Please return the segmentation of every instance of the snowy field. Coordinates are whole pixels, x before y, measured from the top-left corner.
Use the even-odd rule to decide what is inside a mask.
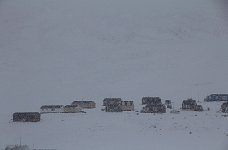
[[[201,103],[206,107],[211,107],[210,111],[199,112],[187,111],[183,111],[179,114],[171,114],[169,108],[166,114],[146,114],[134,112],[112,113],[103,112],[98,108],[93,110],[89,110],[86,114],[81,113],[71,114],[42,114],[40,123],[20,123],[8,122],[12,116],[10,115],[2,120],[1,118],[1,142],[15,143],[19,144],[20,139],[21,137],[22,143],[28,143],[35,148],[45,148],[66,150],[77,149],[89,150],[93,149],[102,150],[123,150],[130,149],[134,150],[145,149],[163,150],[167,149],[176,150],[180,149],[189,150],[195,149],[200,150],[227,150],[228,146],[228,127],[228,117],[224,117],[222,113],[218,113],[221,103],[216,102],[214,103]]]
[[[113,113],[100,112],[102,100],[107,97],[120,97],[126,100],[134,100],[137,111],[141,109],[140,101],[143,96],[158,96],[163,99],[171,99],[174,103],[175,108],[179,109],[183,99],[191,98],[202,101],[208,95],[212,93],[228,93],[228,73],[227,69],[228,59],[228,3],[224,0],[171,0],[167,1],[155,0],[49,0],[22,0],[18,1],[0,0],[0,149],[9,144],[19,143],[19,138],[24,143],[37,148],[54,148],[64,150],[78,149],[83,150],[95,149],[100,150],[124,150],[128,149],[135,150],[143,149],[164,150],[168,149],[173,150],[228,150],[228,118],[217,112],[220,107],[221,103],[202,103],[204,108],[210,107],[211,111],[197,112],[181,112],[181,114],[139,114],[135,112]],[[40,105],[51,104],[70,104],[73,100],[95,100],[98,108],[89,111],[85,114],[47,114],[43,115],[40,123],[11,123],[12,113],[20,111],[39,111]]]

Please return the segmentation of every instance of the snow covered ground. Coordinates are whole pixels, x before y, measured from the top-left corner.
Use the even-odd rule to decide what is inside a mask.
[[[36,148],[48,148],[65,150],[76,149],[91,150],[89,149],[108,150],[122,150],[131,149],[135,150],[144,149],[152,149],[157,150],[170,149],[174,150],[179,149],[190,150],[194,149],[205,150],[227,150],[228,146],[228,130],[227,126],[228,122],[228,117],[225,117],[220,113],[215,112],[220,108],[221,103],[215,102],[217,103],[202,103],[206,107],[211,107],[210,111],[199,112],[183,111],[179,114],[171,114],[168,110],[166,114],[137,114],[137,112],[110,113],[102,112],[99,108],[89,111],[85,114],[81,113],[71,114],[42,114],[42,120],[38,123],[18,123],[8,122],[11,118],[10,114],[7,118],[1,119],[1,145],[8,143],[19,143],[20,137],[24,143],[25,143]]]
[[[156,115],[150,114],[136,114],[135,112],[113,113],[100,112],[101,101],[106,97],[121,97],[127,100],[134,100],[140,111],[140,101],[143,96],[159,96],[163,99],[171,99],[175,104],[176,108],[180,107],[182,100],[190,97],[202,101],[205,96],[212,93],[228,93],[228,73],[227,69],[228,59],[228,36],[227,3],[223,0],[171,0],[167,1],[155,0],[56,0],[40,1],[24,0],[16,1],[0,0],[0,149],[8,144],[18,143],[20,136],[25,144],[33,144],[37,147],[64,149],[102,149],[153,149],[157,150],[170,149],[175,150],[179,149],[228,150],[228,130],[228,118],[217,112],[222,103],[203,103],[204,106],[210,105],[211,110],[207,112],[182,112],[178,115],[169,113]],[[98,108],[90,111],[85,114],[54,114],[42,115],[42,121],[38,123],[9,123],[13,113],[17,111],[39,111],[40,105],[51,104],[68,104],[77,99],[96,100]]]

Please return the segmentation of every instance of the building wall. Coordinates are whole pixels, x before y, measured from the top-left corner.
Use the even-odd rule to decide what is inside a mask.
[[[121,107],[122,106],[114,106],[108,105],[107,107],[106,105],[105,111],[108,112],[122,112],[123,111]]]
[[[203,100],[208,101],[228,101],[228,94],[212,94],[208,96]]]
[[[148,105],[152,105],[150,104],[156,105],[163,104],[161,102],[161,98],[159,97],[143,97],[142,100],[142,105],[146,105],[144,104]]]
[[[193,105],[183,104],[182,107],[182,109],[187,110],[194,110],[195,109],[195,105]]]
[[[92,108],[96,108],[96,104],[93,102],[88,103],[84,104],[80,107],[88,109]]]
[[[64,108],[62,107],[60,108],[48,108],[42,109],[41,108],[40,113],[60,113],[64,112]]]
[[[36,112],[37,113],[14,113],[13,116],[13,121],[16,122],[36,122],[40,121],[40,117],[41,117],[40,113]]]
[[[82,110],[81,107],[64,107],[64,112],[67,113],[77,113],[81,111]]]
[[[96,107],[96,103],[92,101],[76,101],[72,102],[72,105],[77,105],[82,108],[87,109],[97,108]]]
[[[122,111],[134,111],[134,105],[133,101],[122,101],[121,103],[121,107]]]
[[[166,108],[165,105],[148,105],[144,107],[143,108],[141,112],[146,113],[165,113],[166,112]]]
[[[228,102],[226,102],[222,104],[221,107],[221,111],[224,113],[228,113]]]
[[[103,106],[104,106],[117,103],[121,103],[122,99],[121,101],[121,98],[105,98],[103,101]]]

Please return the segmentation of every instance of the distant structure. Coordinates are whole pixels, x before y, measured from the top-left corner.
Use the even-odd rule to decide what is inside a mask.
[[[208,96],[203,100],[207,102],[216,101],[228,101],[228,94],[212,94]]]
[[[183,100],[182,105],[182,109],[185,110],[194,110],[197,105],[196,100],[190,99],[186,99],[188,100]]]
[[[203,111],[204,110],[202,106],[203,105],[196,105],[194,112],[195,111]]]
[[[44,105],[40,107],[40,113],[60,113],[64,112],[64,106],[62,105]]]
[[[197,111],[203,111],[203,107],[201,105],[197,105],[196,100],[194,100],[190,98],[191,99],[183,100],[182,105],[182,110],[186,110]]]
[[[78,113],[82,111],[82,108],[77,105],[67,105],[65,106],[64,107],[64,113]]]
[[[40,113],[38,112],[17,112],[13,114],[13,122],[39,122],[41,117]]]
[[[121,101],[121,107],[122,111],[134,111],[134,102],[132,101]]]
[[[122,100],[119,98],[106,98],[103,100],[103,104],[105,107],[105,111],[108,112],[122,112],[123,111],[121,106]]]
[[[167,108],[172,109],[172,107],[171,100],[165,100],[165,104]]]
[[[159,104],[157,105],[148,105],[144,106],[142,110],[141,109],[141,113],[166,113],[166,106],[163,104]]]
[[[121,103],[122,99],[120,98],[105,98],[103,101],[103,106],[105,106],[116,103]]]
[[[73,101],[71,105],[75,105],[81,107],[83,109],[91,109],[96,108],[96,103],[93,101],[74,101],[74,103]]]
[[[161,98],[159,97],[143,97],[142,100],[142,104],[145,105],[141,111],[141,113],[166,113],[166,107],[163,103],[162,105]]]
[[[162,104],[161,99],[160,97],[143,97],[142,100],[142,105],[157,105]]]
[[[132,101],[122,101],[122,99],[120,98],[105,98],[103,101],[103,106],[105,106],[105,111],[108,112],[115,112],[130,111],[134,111],[134,102]]]
[[[221,107],[221,112],[226,113],[228,113],[228,102],[226,102],[222,104]]]

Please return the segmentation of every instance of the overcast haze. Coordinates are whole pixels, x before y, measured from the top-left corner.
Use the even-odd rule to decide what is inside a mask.
[[[170,99],[175,103],[175,108],[179,108],[183,99],[192,98],[202,101],[207,95],[214,93],[227,93],[228,89],[228,19],[227,2],[223,0],[171,0],[167,1],[157,0],[43,0],[22,0],[18,1],[0,0],[0,119],[0,146],[17,143],[20,137],[29,144],[34,144],[49,148],[72,149],[76,146],[84,150],[93,148],[110,150],[116,146],[113,140],[119,143],[118,149],[149,149],[153,143],[155,149],[172,149],[182,149],[192,139],[192,145],[202,149],[213,150],[218,149],[225,150],[228,132],[227,127],[227,121],[219,114],[214,114],[220,107],[220,103],[204,105],[212,107],[212,111],[196,115],[185,112],[175,119],[168,113],[162,116],[157,115],[152,119],[140,114],[137,118],[134,113],[112,114],[106,114],[100,111],[102,100],[106,97],[120,97],[127,100],[134,100],[137,110],[141,109],[140,101],[143,96],[160,96],[163,100]],[[70,104],[73,100],[95,100],[98,108],[86,114],[56,115],[50,116],[44,115],[41,122],[36,124],[18,124],[8,123],[12,116],[12,112],[23,111],[39,111],[40,105],[51,104]],[[192,137],[188,134],[191,130],[193,133]],[[169,144],[160,144],[163,140]],[[192,149],[191,145],[184,150]],[[84,142],[90,139],[89,143]],[[157,129],[152,127],[156,125]]]
[[[64,2],[58,1],[1,1],[0,10],[0,63],[1,75],[0,95],[2,106],[6,102],[17,104],[14,108],[20,110],[24,104],[29,105],[47,103],[67,101],[84,98],[101,100],[105,97],[123,97],[137,99],[143,96],[155,95],[167,98],[180,100],[187,97],[202,98],[210,93],[222,93],[227,91],[227,67],[228,61],[227,56],[227,26],[224,11],[220,10],[221,5],[211,0],[205,1],[182,1],[176,0],[160,2],[156,0],[150,1],[145,0],[141,2],[125,0],[121,1],[107,1],[103,0],[93,1],[68,1]],[[205,5],[206,2],[211,4]]]
[[[0,57],[1,81],[0,89],[1,106],[8,102],[15,105],[13,109],[22,110],[24,104],[36,107],[44,103],[56,103],[69,102],[76,99],[92,99],[100,101],[105,97],[123,97],[137,100],[143,96],[159,96],[170,99],[179,100],[188,97],[199,98],[201,99],[210,93],[226,93],[228,85],[226,81],[228,76],[227,69],[228,60],[227,41],[227,24],[224,12],[221,8],[225,6],[218,2],[211,0],[195,1],[197,0],[185,1],[175,0],[162,2],[158,0],[148,1],[150,0],[137,1],[119,0],[115,1],[107,0],[92,1],[88,0],[66,1],[6,1],[2,0],[0,4],[0,49],[1,53]]]

